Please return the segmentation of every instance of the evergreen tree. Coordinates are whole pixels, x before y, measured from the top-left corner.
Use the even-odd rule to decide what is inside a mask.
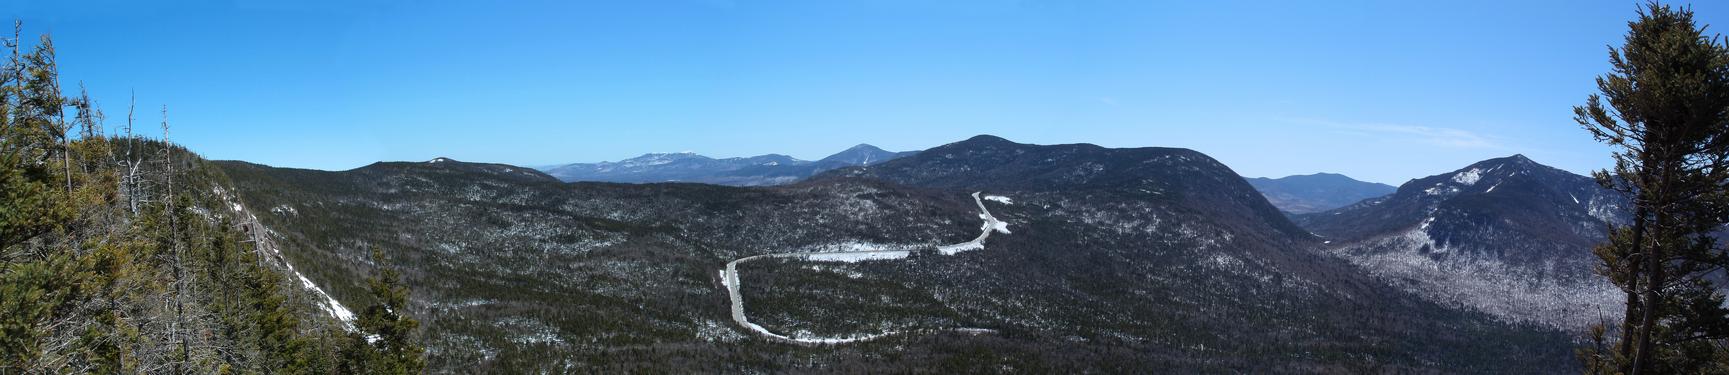
[[[377,268],[377,274],[369,280],[369,290],[377,302],[362,311],[355,323],[359,332],[350,334],[349,347],[344,355],[343,371],[351,373],[388,374],[420,374],[425,370],[424,349],[410,338],[418,327],[418,321],[405,314],[409,293],[406,286],[402,285],[398,271],[385,265],[381,251],[373,249],[372,259]]]
[[[51,164],[60,148],[60,132],[56,126],[56,119],[65,100],[59,94],[51,41],[46,38],[28,55],[18,55],[19,39],[7,41],[13,52],[1,83],[5,89],[0,94],[0,144],[0,198],[4,203],[0,205],[0,257],[7,260],[20,255],[18,246],[63,227],[73,214],[61,190],[54,188],[59,177]]]
[[[41,359],[39,353],[49,333],[42,327],[67,314],[67,302],[76,299],[82,285],[76,281],[78,261],[67,254],[42,245],[53,232],[63,231],[72,219],[73,210],[66,200],[66,193],[55,185],[62,177],[52,165],[57,152],[63,152],[55,122],[64,100],[58,94],[52,44],[45,36],[30,54],[20,54],[21,40],[16,35],[6,43],[11,50],[0,91],[0,139],[0,297],[0,342],[0,364],[13,363],[29,364]]]
[[[46,37],[28,46],[15,34],[3,42],[10,53],[0,67],[0,373],[337,373],[341,326],[329,316],[313,311],[308,292],[282,273],[285,265],[261,257],[265,241],[241,241],[240,227],[257,228],[256,221],[237,226],[236,220],[255,220],[220,190],[229,184],[221,172],[181,147],[128,133],[124,139],[105,138],[100,130],[102,117],[87,96],[67,99],[60,90],[52,40]],[[419,372],[421,347],[409,340],[415,321],[394,315],[406,304],[406,290],[392,276],[375,282],[388,304],[360,325],[380,339],[371,369],[403,369],[396,372]],[[66,106],[77,110],[73,123],[66,122]],[[70,137],[71,124],[82,129],[77,138]],[[124,156],[114,150],[123,141]]]
[[[1694,373],[1723,372],[1724,340],[1729,338],[1729,310],[1723,309],[1724,298],[1709,275],[1729,264],[1729,256],[1710,234],[1729,223],[1729,103],[1729,52],[1720,38],[1704,35],[1704,28],[1695,25],[1691,9],[1648,3],[1638,14],[1621,48],[1609,48],[1611,72],[1596,79],[1601,93],[1590,96],[1585,105],[1575,108],[1576,120],[1598,140],[1614,148],[1615,168],[1595,173],[1599,183],[1628,195],[1633,203],[1633,223],[1612,232],[1610,242],[1597,247],[1601,273],[1625,292],[1624,318],[1615,329],[1617,344],[1581,349],[1581,357],[1593,373]]]

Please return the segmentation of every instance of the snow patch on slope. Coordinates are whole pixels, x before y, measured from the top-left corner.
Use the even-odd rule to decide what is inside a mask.
[[[355,315],[338,301],[328,295],[318,286],[302,274],[293,269],[292,265],[288,265],[289,270],[299,279],[304,287],[325,299],[323,308],[334,317],[342,321],[346,324],[351,324],[355,318]]]
[[[354,325],[355,314],[300,272],[283,256],[270,235],[271,231],[260,223],[256,216],[252,214],[233,196],[220,186],[213,186],[213,191],[220,199],[229,204],[239,219],[237,225],[247,228],[244,232],[252,237],[252,241],[260,253],[268,251],[265,255],[281,264],[286,270],[300,281],[302,286],[324,300],[318,306],[341,322],[345,329],[352,331],[356,329]],[[431,162],[437,162],[448,159],[438,158]]]
[[[1601,194],[1592,197],[1587,206],[1588,214],[1607,223],[1622,224],[1626,221],[1622,215],[1626,215],[1626,211],[1617,203]]]
[[[1457,183],[1469,186],[1469,185],[1473,185],[1481,179],[1482,171],[1476,168],[1473,168],[1468,171],[1456,174],[1453,176],[1452,180]]]
[[[1393,286],[1445,305],[1480,311],[1506,322],[1538,324],[1576,333],[1603,319],[1618,320],[1621,310],[1615,307],[1624,303],[1624,295],[1611,284],[1595,278],[1580,280],[1559,280],[1534,270],[1509,265],[1491,256],[1451,248],[1436,242],[1427,232],[1428,221],[1401,234],[1360,242],[1329,250],[1331,254],[1343,258]]]

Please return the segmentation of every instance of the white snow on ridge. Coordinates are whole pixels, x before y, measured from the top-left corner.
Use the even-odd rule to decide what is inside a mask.
[[[1471,170],[1454,175],[1452,180],[1455,182],[1466,185],[1473,185],[1480,180],[1482,172],[1476,168],[1469,169]]]
[[[996,195],[987,195],[982,198],[986,200],[997,202],[1007,205],[1012,205],[1013,203],[1012,199],[1008,197],[1004,196]]]
[[[1424,190],[1426,195],[1435,196],[1457,193],[1461,190],[1457,187],[1449,186],[1444,186],[1438,183],[1437,186],[1432,187]]]

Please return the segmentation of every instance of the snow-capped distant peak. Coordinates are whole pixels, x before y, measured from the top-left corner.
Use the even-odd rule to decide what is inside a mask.
[[[617,162],[616,164],[628,167],[651,166],[668,164],[682,160],[703,157],[692,152],[686,151],[685,152],[669,153],[650,153]]]
[[[440,163],[449,162],[453,160],[443,157],[438,157],[428,161],[427,163]]]

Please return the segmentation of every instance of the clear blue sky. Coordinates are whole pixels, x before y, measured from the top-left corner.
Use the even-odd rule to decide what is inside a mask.
[[[1595,90],[1591,79],[1607,70],[1605,44],[1618,44],[1637,1],[1473,1],[1185,2],[1065,0],[943,1],[776,1],[724,0],[495,2],[491,1],[188,1],[148,7],[117,1],[10,0],[0,13],[26,21],[26,33],[53,33],[66,80],[85,80],[116,126],[123,121],[128,91],[135,90],[146,121],[154,123],[159,106],[168,105],[176,140],[213,159],[239,159],[279,166],[345,170],[380,160],[424,160],[438,157],[528,165],[621,159],[652,151],[693,151],[719,157],[781,152],[810,160],[861,142],[896,150],[927,148],[985,132],[1028,143],[1092,143],[1114,147],[1153,146],[1186,147],[1210,154],[1247,176],[1279,176],[1327,171],[1390,184],[1452,170],[1485,158],[1523,153],[1540,162],[1578,172],[1607,166],[1606,152],[1572,122],[1569,109]],[[1705,23],[1729,24],[1729,4],[1702,2],[1694,6]]]

